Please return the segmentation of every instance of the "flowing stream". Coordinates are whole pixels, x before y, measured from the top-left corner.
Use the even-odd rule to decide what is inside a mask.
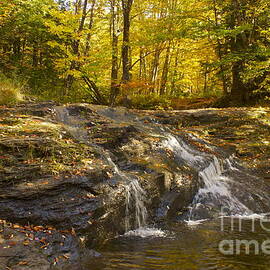
[[[86,265],[86,269],[93,270],[97,270],[101,269],[108,270],[127,270],[131,269],[142,270],[242,270],[269,270],[270,260],[270,255],[264,253],[261,247],[266,240],[269,239],[269,233],[260,226],[259,220],[255,221],[255,232],[252,232],[252,220],[243,220],[241,231],[238,227],[240,221],[235,219],[234,226],[234,230],[232,230],[231,220],[228,217],[224,222],[223,231],[221,228],[221,220],[219,219],[204,222],[195,226],[189,226],[181,223],[173,224],[169,224],[169,228],[175,233],[166,237],[159,238],[155,237],[142,238],[134,237],[122,237],[109,242],[98,250],[103,254],[102,258],[96,260],[90,259]],[[240,255],[236,253],[235,246],[236,240],[243,240],[254,241],[259,247],[259,253],[256,253],[255,246],[251,245],[249,254],[245,254],[245,247],[242,246]],[[229,255],[223,254],[218,246],[225,240],[233,242],[233,254]],[[264,224],[269,228],[270,224]],[[228,244],[225,249],[228,250]]]
[[[125,184],[125,193],[126,201],[125,199],[126,206],[125,229],[127,234],[131,229],[132,228],[131,224],[131,213],[133,208],[135,208],[135,221],[134,228],[137,229],[143,230],[147,225],[147,210],[145,206],[146,195],[137,178],[132,178],[120,170],[116,164],[114,163],[110,157],[106,157],[110,165],[114,168],[114,172],[122,179],[124,180]]]
[[[268,270],[270,262],[270,253],[263,248],[269,237],[270,220],[257,215],[238,199],[232,191],[236,176],[246,178],[253,177],[240,168],[234,158],[218,159],[215,155],[203,153],[193,149],[181,139],[169,134],[163,142],[162,147],[170,150],[179,162],[184,162],[196,170],[201,186],[191,203],[187,223],[169,223],[163,227],[170,232],[153,236],[153,234],[144,234],[146,238],[142,238],[142,234],[127,234],[123,237],[115,239],[109,242],[99,250],[104,256],[97,260],[90,260],[86,267],[90,270],[101,269],[110,270],[114,269],[121,270],[135,269],[140,270],[214,270]],[[217,209],[219,205],[224,207],[227,217],[223,216],[215,219],[200,221],[202,208],[209,212],[212,208]],[[237,248],[239,241],[243,241],[241,245]],[[264,219],[264,226],[260,225]],[[225,240],[227,245],[222,244]]]
[[[220,205],[220,210],[226,210],[226,213],[230,215],[253,215],[252,211],[235,197],[230,190],[230,184],[234,181],[230,176],[230,172],[237,170],[232,164],[229,158],[220,161],[216,156],[197,151],[191,148],[183,141],[171,135],[168,135],[168,139],[164,143],[164,147],[169,149],[174,153],[175,157],[183,161],[193,168],[198,172],[198,176],[201,186],[193,200],[190,209],[188,217],[188,222],[193,221],[199,218],[196,214],[204,209],[208,208],[207,211],[212,208],[216,208]],[[223,168],[227,165],[228,168]]]
[[[122,180],[125,197],[125,234],[108,242],[99,249],[103,256],[95,260],[91,259],[85,264],[86,269],[111,269],[124,270],[131,269],[146,270],[150,269],[209,270],[269,270],[270,254],[265,254],[264,250],[260,248],[269,236],[269,231],[262,227],[260,221],[264,216],[260,215],[264,210],[263,203],[269,204],[270,199],[267,192],[262,192],[263,186],[257,177],[252,175],[231,156],[224,156],[216,154],[212,147],[209,151],[201,151],[187,140],[169,131],[156,123],[145,127],[139,118],[123,113],[120,116],[111,109],[103,111],[103,115],[121,123],[126,120],[133,123],[137,129],[160,139],[158,148],[162,151],[169,151],[173,162],[181,166],[185,165],[192,169],[197,174],[198,189],[191,202],[185,217],[185,222],[167,221],[162,226],[162,230],[149,227],[149,215],[146,207],[148,198],[139,178],[121,169],[112,159],[110,153],[101,147],[90,142],[86,131],[78,121],[78,119],[73,118],[65,108],[57,108],[57,118],[66,125],[67,130],[78,140],[95,148],[113,170],[115,175]],[[249,250],[250,254],[242,253],[236,254],[234,248],[236,239],[253,241],[254,247]],[[229,256],[221,252],[220,245],[224,240],[233,241],[233,253]],[[190,135],[191,142],[196,142],[197,138]],[[259,253],[257,255],[257,248],[258,244]],[[204,142],[205,148],[209,146]],[[260,187],[257,192],[256,186]]]

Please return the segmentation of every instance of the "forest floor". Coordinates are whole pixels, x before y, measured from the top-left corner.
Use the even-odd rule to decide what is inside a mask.
[[[171,107],[175,110],[181,110],[198,109],[211,107],[212,104],[217,101],[217,98],[213,97],[208,97],[210,98],[176,98],[171,100]]]
[[[256,107],[260,107],[269,108],[270,104],[269,101],[265,100],[260,100],[255,104],[259,105],[254,106],[255,103],[254,103],[251,99],[250,104],[254,104],[247,107],[243,105],[237,104],[231,100],[226,97],[217,97],[211,96],[213,97],[207,97],[179,98],[175,98],[171,100],[171,107],[175,110],[183,110],[202,109],[215,107],[222,108],[245,107],[246,109],[251,108],[251,110],[255,108]]]
[[[62,126],[49,118],[55,103],[41,103],[39,104],[22,105],[15,107],[0,107],[0,206],[6,204],[7,200],[11,200],[15,203],[18,198],[26,201],[34,196],[55,190],[66,192],[67,196],[73,196],[75,191],[71,189],[72,183],[65,179],[76,176],[92,175],[95,179],[108,177],[109,170],[95,154],[91,147],[76,142],[66,133]],[[131,110],[131,112],[156,119],[159,123],[170,126],[176,130],[192,133],[208,141],[212,144],[222,147],[233,154],[266,180],[270,181],[270,108],[237,108],[215,109],[205,109],[162,111],[145,111]],[[48,225],[38,226],[33,214],[27,223],[27,216],[23,213],[23,219],[13,217],[23,212],[14,212],[0,209],[0,269],[30,269],[43,270],[63,264],[73,256],[75,261],[79,252],[83,252],[79,242],[72,227],[65,230],[56,229],[48,223]],[[68,206],[64,214],[68,215],[71,208],[89,201],[93,201],[94,195],[88,193],[81,178],[81,189],[79,193],[83,195]],[[100,123],[100,119],[93,117],[89,123],[93,126]],[[78,219],[85,219],[84,212],[78,214]],[[74,266],[67,268],[62,265],[59,269],[78,269]],[[58,197],[58,193],[57,196],[49,198],[54,204]],[[98,256],[93,250],[89,256]],[[65,203],[59,206],[57,202],[57,207],[67,207]],[[89,163],[93,168],[89,171]],[[82,225],[76,220],[75,224]],[[35,207],[47,207],[41,205]],[[66,215],[60,218],[66,219]],[[15,190],[15,186],[20,188]],[[94,104],[91,108],[95,108]]]

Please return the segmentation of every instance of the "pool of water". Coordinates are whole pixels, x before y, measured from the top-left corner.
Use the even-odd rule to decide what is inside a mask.
[[[87,265],[87,269],[116,269],[120,270],[135,269],[145,270],[152,269],[170,269],[193,270],[197,269],[204,270],[237,270],[263,270],[270,269],[270,242],[267,250],[267,240],[270,239],[270,222],[264,222],[261,224],[260,220],[235,219],[232,223],[231,217],[212,221],[205,221],[198,225],[191,226],[184,223],[171,224],[163,227],[164,234],[145,237],[141,237],[131,234],[114,239],[98,250],[103,256],[95,260],[91,259]],[[244,244],[237,246],[236,240],[254,241],[250,246],[249,255]],[[220,242],[225,240],[231,241],[234,245],[230,247],[228,242]],[[231,251],[232,255],[225,254],[223,253]],[[261,248],[263,243],[265,243],[264,249]]]

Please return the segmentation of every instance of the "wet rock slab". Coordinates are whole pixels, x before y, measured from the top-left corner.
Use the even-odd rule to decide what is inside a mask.
[[[62,268],[73,263],[78,265],[80,265],[81,257],[86,251],[72,232],[64,231],[60,232],[55,229],[50,227],[34,226],[24,226],[17,224],[15,224],[1,220],[0,223],[0,265],[1,269],[25,269],[42,270]]]

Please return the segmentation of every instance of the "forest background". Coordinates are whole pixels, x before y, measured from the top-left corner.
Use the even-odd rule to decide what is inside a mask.
[[[57,0],[0,0],[0,104],[14,103],[22,98],[22,94],[42,100],[54,100],[64,102],[87,102],[110,105],[121,105],[143,109],[164,109],[175,108],[184,100],[198,98],[210,100],[221,106],[246,105],[269,102],[270,92],[270,5],[269,0]]]

